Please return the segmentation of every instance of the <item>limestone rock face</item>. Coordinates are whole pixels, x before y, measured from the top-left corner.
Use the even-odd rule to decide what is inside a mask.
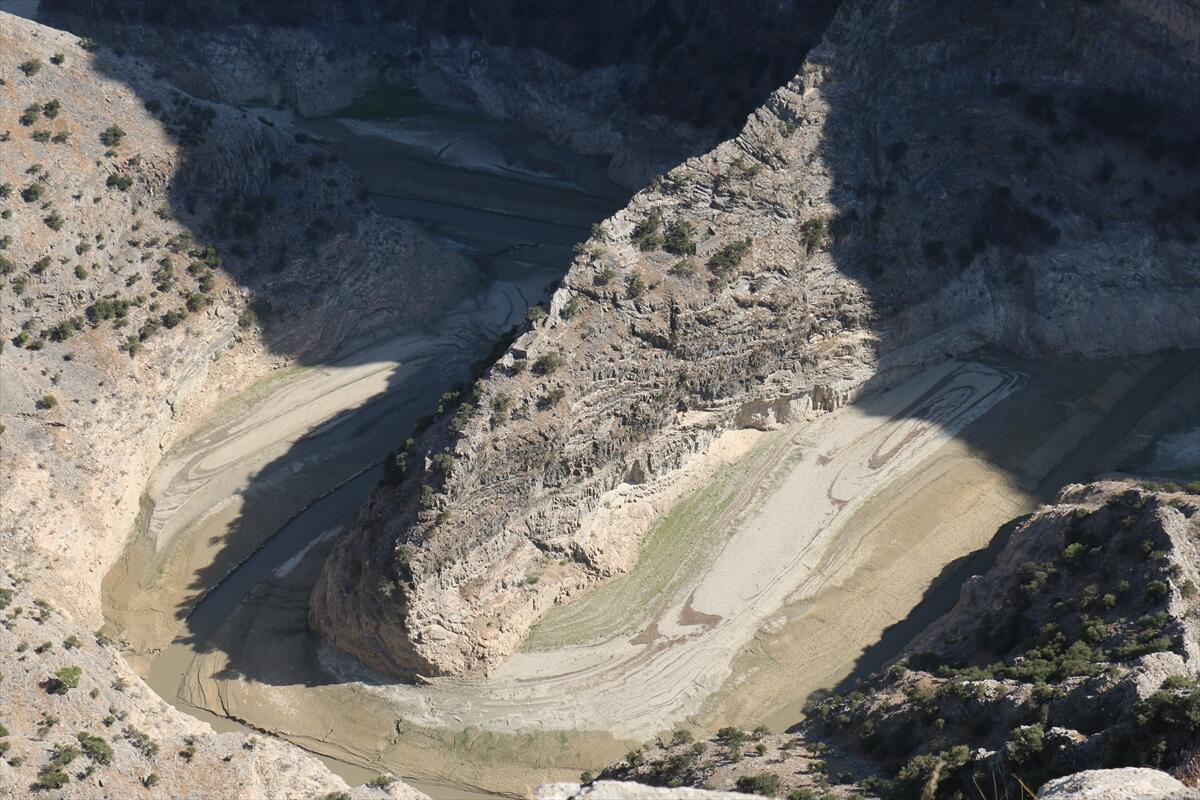
[[[1041,788],[1037,795],[1038,800],[1190,800],[1200,797],[1200,791],[1186,786],[1166,773],[1146,768],[1124,768],[1105,770],[1090,770],[1050,781]]]
[[[406,676],[488,671],[508,657],[543,610],[632,565],[644,527],[607,525],[605,505],[622,484],[647,493],[730,428],[766,426],[841,404],[910,368],[990,343],[1041,359],[1099,357],[1200,344],[1198,234],[1193,140],[1198,66],[1190,42],[1200,26],[1200,3],[1180,2],[1162,17],[1141,3],[1047,5],[1025,0],[1011,3],[847,2],[799,73],[752,114],[738,137],[673,169],[602,226],[572,266],[548,309],[451,413],[395,458],[390,478],[332,554],[311,603],[311,623],[327,640],[379,669]]]

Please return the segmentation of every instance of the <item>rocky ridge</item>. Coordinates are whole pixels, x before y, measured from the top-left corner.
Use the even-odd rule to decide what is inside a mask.
[[[0,766],[0,784],[18,795],[49,774],[67,776],[63,797],[131,792],[155,773],[160,796],[213,796],[233,786],[253,796],[297,796],[348,788],[299,749],[271,741],[249,746],[245,735],[219,735],[156,698],[122,661],[115,646],[92,633],[100,627],[100,582],[131,530],[146,480],[163,452],[211,408],[277,367],[317,362],[343,342],[384,325],[412,323],[474,282],[475,268],[405,226],[376,216],[359,196],[358,178],[289,134],[234,108],[195,99],[155,77],[149,64],[4,13],[0,18],[0,278],[3,344],[0,354],[0,466],[6,479],[0,492],[0,599],[3,603],[0,649],[4,762]],[[84,746],[78,734],[105,739],[86,760],[66,756]]]
[[[702,153],[735,131],[745,114],[787,77],[822,33],[837,4],[835,0],[775,3],[757,0],[732,6],[718,2],[662,3],[638,0],[583,5],[551,2],[470,2],[432,3],[421,0],[308,0],[283,4],[231,4],[212,1],[97,4],[75,0],[45,0],[41,11],[48,19],[152,57],[173,81],[197,94],[239,104],[287,104],[308,117],[348,107],[365,89],[400,84],[417,87],[424,96],[441,102],[467,106],[541,130],[581,154],[612,154],[611,175],[631,187],[676,164],[682,155]]]
[[[989,343],[1039,358],[1103,357],[1200,343],[1200,268],[1195,249],[1200,207],[1187,178],[1196,172],[1194,121],[1169,102],[1197,79],[1197,62],[1186,43],[1200,22],[1200,5],[1180,2],[1168,17],[1136,4],[1039,4],[844,3],[801,72],[754,113],[738,137],[673,169],[598,229],[552,299],[483,381],[444,401],[445,416],[395,455],[387,481],[334,552],[312,598],[310,622],[327,640],[380,670],[407,677],[487,671],[506,659],[544,609],[632,566],[644,525],[613,524],[616,497],[652,493],[729,428],[769,426],[844,403],[863,390],[879,389],[907,369]]]

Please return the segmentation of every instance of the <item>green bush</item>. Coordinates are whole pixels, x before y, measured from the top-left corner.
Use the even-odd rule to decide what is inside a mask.
[[[684,219],[676,219],[667,228],[662,248],[667,252],[676,255],[694,255],[696,251],[696,245],[693,239],[694,228],[690,222]]]
[[[1041,723],[1019,727],[1013,730],[1012,737],[1005,745],[1005,753],[1009,760],[1018,765],[1027,764],[1040,755],[1044,747],[1044,730]]]
[[[556,352],[550,352],[539,357],[534,363],[533,368],[535,373],[542,375],[550,375],[566,363],[561,354]]]
[[[114,754],[112,747],[101,737],[84,732],[79,732],[76,737],[80,744],[84,754],[93,761],[100,764],[110,764]]]
[[[77,687],[82,674],[81,668],[77,666],[70,666],[58,669],[54,676],[46,680],[44,685],[47,692],[51,694],[62,695]]]
[[[26,187],[21,192],[22,200],[27,203],[35,202],[41,199],[45,192],[44,186],[39,183],[33,183]]]
[[[52,409],[58,405],[58,399],[52,394],[47,393],[37,400],[35,404],[36,408],[40,410],[48,410]]]
[[[596,285],[606,285],[610,283],[616,275],[615,271],[612,267],[606,266],[598,272],[595,278]]]
[[[87,269],[81,264],[77,264],[74,269],[74,273],[77,279],[83,280],[88,277],[89,273]]]
[[[117,189],[123,192],[128,190],[133,185],[133,180],[129,176],[119,173],[114,173],[109,175],[106,181],[106,186]]]
[[[825,218],[815,218],[804,221],[801,226],[801,242],[804,246],[808,254],[812,254],[822,246],[828,233],[828,227]]]
[[[42,114],[49,119],[55,119],[58,115],[61,108],[61,102],[56,98],[50,100],[42,106]]]
[[[43,66],[41,60],[34,58],[25,61],[19,65],[19,68],[25,75],[30,77],[37,74]]]
[[[35,141],[41,143],[46,143],[50,141],[51,135],[49,131],[45,130],[36,130],[31,134],[31,138]]]
[[[100,134],[99,139],[101,143],[108,147],[114,147],[119,145],[127,134],[118,125],[112,124]]]
[[[99,49],[99,44],[89,37],[82,37],[78,42],[78,46],[82,49],[88,52],[94,52]]]
[[[70,136],[69,132],[63,131],[55,133],[51,140],[54,144],[62,144],[68,141]]]
[[[56,65],[60,65],[64,64],[66,59],[64,54],[60,52],[52,55],[50,60],[52,64]]]
[[[719,275],[726,275],[738,267],[751,250],[752,240],[748,238],[729,243],[721,248],[708,259],[708,268]]]
[[[628,297],[632,298],[636,298],[645,293],[647,287],[643,279],[639,273],[635,273],[628,278],[626,282],[626,289]]]
[[[65,219],[56,211],[52,211],[50,214],[43,218],[43,222],[48,227],[55,231],[59,231],[65,223]]]
[[[63,770],[59,769],[45,768],[39,774],[37,778],[31,785],[33,789],[45,791],[62,788],[69,782],[69,776]]]
[[[631,237],[634,244],[642,251],[650,251],[656,249],[662,245],[664,241],[662,230],[663,216],[661,210],[653,209],[648,216],[636,225]]]
[[[737,791],[746,793],[770,796],[775,795],[778,790],[780,782],[780,776],[770,773],[761,773],[751,776],[743,776],[738,778],[736,784]]]

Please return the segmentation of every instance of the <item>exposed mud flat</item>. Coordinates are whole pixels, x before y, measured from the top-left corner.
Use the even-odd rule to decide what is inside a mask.
[[[182,693],[188,702],[238,717],[315,750],[366,765],[486,790],[510,792],[609,763],[635,742],[673,725],[707,728],[769,720],[778,729],[797,722],[806,696],[857,671],[873,670],[955,596],[960,581],[979,569],[982,551],[1005,522],[1035,507],[1056,486],[1081,476],[1095,456],[1070,461],[1095,439],[1118,439],[1176,382],[1187,365],[1153,360],[1050,368],[1008,361],[943,364],[881,394],[805,423],[760,435],[746,457],[716,469],[715,479],[677,504],[646,538],[638,569],[547,615],[522,652],[487,680],[436,680],[428,686],[393,685],[315,643],[305,625],[306,595],[319,567],[325,542],[257,588],[191,664]]]

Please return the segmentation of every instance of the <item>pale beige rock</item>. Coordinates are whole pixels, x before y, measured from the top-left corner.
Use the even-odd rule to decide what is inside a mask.
[[[1041,788],[1037,796],[1038,800],[1190,800],[1200,797],[1200,791],[1190,789],[1166,773],[1148,768],[1124,768],[1118,769],[1085,771],[1050,781]]]

